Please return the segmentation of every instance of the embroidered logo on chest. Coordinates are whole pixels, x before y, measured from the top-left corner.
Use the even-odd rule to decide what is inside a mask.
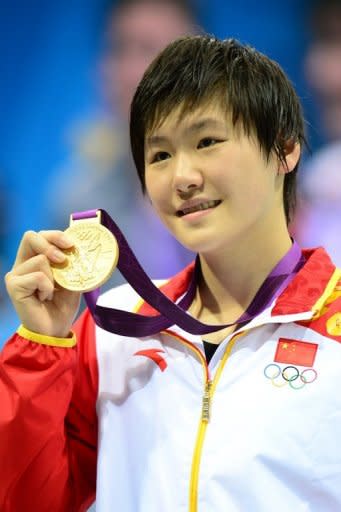
[[[135,356],[143,356],[150,359],[156,363],[159,367],[161,371],[164,371],[167,367],[167,363],[163,356],[159,354],[161,353],[165,353],[165,351],[161,349],[145,349],[134,353]]]
[[[317,377],[317,372],[313,367],[318,347],[316,343],[304,342],[297,340],[284,338],[280,338],[277,345],[274,357],[274,362],[268,364],[264,369],[264,376],[276,387],[283,387],[288,385],[293,389],[300,389],[315,381]],[[302,371],[296,367],[301,366],[305,367]],[[282,366],[279,363],[286,366]]]
[[[275,354],[274,361],[275,362],[290,364],[308,367],[313,367],[318,346],[317,344],[308,342],[303,342],[296,340],[284,338],[280,338],[278,342],[277,349]]]

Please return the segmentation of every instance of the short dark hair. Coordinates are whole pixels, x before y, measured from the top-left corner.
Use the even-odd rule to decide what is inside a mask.
[[[181,105],[183,114],[217,97],[222,98],[232,115],[233,124],[240,122],[246,134],[256,133],[261,149],[268,159],[272,151],[284,162],[287,144],[297,142],[303,145],[305,141],[303,116],[300,102],[292,85],[278,64],[253,48],[233,39],[222,40],[206,35],[181,37],[170,44],[159,54],[146,71],[136,91],[131,106],[130,133],[132,153],[143,190],[145,191],[144,144],[146,133],[151,130],[175,108]],[[285,174],[283,196],[284,208],[288,224],[296,204],[296,178],[299,162],[292,172]]]

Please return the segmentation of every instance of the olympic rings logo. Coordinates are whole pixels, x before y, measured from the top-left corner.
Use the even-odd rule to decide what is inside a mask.
[[[267,379],[271,380],[272,385],[280,388],[289,385],[292,389],[297,390],[301,389],[307,385],[313,383],[317,378],[317,373],[315,369],[311,368],[306,368],[300,372],[296,367],[291,365],[287,366],[283,369],[276,363],[269,363],[264,369],[264,375]]]

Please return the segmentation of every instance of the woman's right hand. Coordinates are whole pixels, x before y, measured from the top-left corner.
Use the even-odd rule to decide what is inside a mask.
[[[80,293],[66,290],[57,285],[52,277],[51,263],[62,263],[66,257],[62,250],[71,248],[74,244],[62,231],[51,231],[36,232],[30,231],[26,232],[20,244],[14,265],[11,271],[7,273],[5,279],[7,290],[22,323],[27,329],[44,335],[63,338],[68,336],[80,303]]]

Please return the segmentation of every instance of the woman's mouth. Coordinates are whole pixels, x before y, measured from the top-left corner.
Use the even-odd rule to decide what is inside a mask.
[[[209,209],[214,208],[220,204],[222,200],[212,200],[208,201],[205,201],[189,207],[187,207],[177,211],[177,213],[176,213],[178,217],[182,217],[188,214],[193,213],[195,212]]]

